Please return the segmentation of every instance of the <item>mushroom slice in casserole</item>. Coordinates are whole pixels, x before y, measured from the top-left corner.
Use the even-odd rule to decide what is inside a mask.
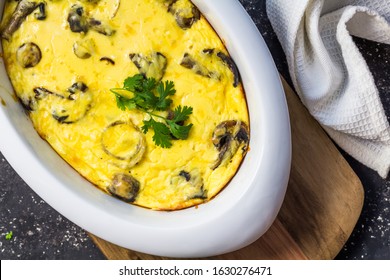
[[[101,21],[94,18],[90,18],[85,15],[84,7],[77,4],[74,4],[71,8],[69,12],[67,20],[70,28],[72,32],[77,33],[87,33],[89,29],[91,29],[97,32],[106,36],[111,36],[116,32],[109,25]]]
[[[40,61],[41,59],[41,51],[39,47],[34,43],[29,42],[21,45],[17,50],[16,54],[16,58],[19,64],[24,68],[28,68],[36,66]]]
[[[13,34],[21,25],[28,15],[32,13],[36,7],[36,2],[34,2],[26,0],[20,0],[15,8],[12,13],[7,22],[4,26],[2,30],[1,37],[4,39],[9,40]]]
[[[139,191],[140,187],[140,183],[135,178],[130,175],[122,174],[116,174],[113,180],[111,185],[107,188],[107,191],[114,196],[126,202],[133,202],[135,201]]]
[[[153,78],[157,80],[161,80],[165,73],[167,65],[167,59],[162,53],[158,52],[153,52],[149,55],[140,54],[129,54],[131,60],[135,65],[138,69],[141,74],[148,78]]]
[[[188,29],[192,27],[192,25],[200,19],[200,13],[198,9],[189,1],[185,0],[175,0],[173,1],[169,1],[170,3],[168,9],[169,12],[174,16],[177,23],[180,28],[184,29]]]
[[[221,122],[215,129],[212,138],[212,142],[219,152],[218,158],[214,164],[213,163],[212,169],[216,169],[218,167],[222,164],[228,164],[228,162],[236,153],[240,147],[244,155],[247,150],[249,138],[249,133],[248,128],[245,124],[240,121],[232,120]]]
[[[87,59],[91,57],[94,52],[95,48],[95,44],[92,39],[83,39],[76,41],[73,45],[73,51],[76,56],[77,57],[81,59]]]
[[[90,109],[91,107],[92,99],[91,94],[87,92],[88,88],[85,84],[81,82],[77,82],[72,85],[65,94],[55,93],[45,88],[41,87],[34,88],[35,99],[39,101],[38,103],[41,108],[49,109],[53,118],[57,121],[62,124],[72,124],[84,118]]]
[[[243,87],[237,67],[222,41],[194,4],[188,0],[161,0],[101,1],[97,0],[33,1],[5,1],[1,33],[4,59],[7,71],[17,96],[26,110],[38,134],[52,146],[54,150],[82,176],[103,191],[123,202],[155,210],[178,210],[208,202],[226,187],[239,168],[249,148],[250,136],[248,111]]]
[[[145,138],[141,131],[136,127],[132,124],[127,123],[120,121],[111,124],[105,129],[102,135],[102,145],[103,149],[107,154],[120,161],[121,161],[121,165],[125,166],[125,168],[130,168],[137,164],[142,158],[144,154],[146,147]]]

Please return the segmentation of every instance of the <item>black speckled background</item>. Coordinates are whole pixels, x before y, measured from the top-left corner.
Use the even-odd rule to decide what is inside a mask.
[[[69,221],[49,206],[29,188],[0,154],[0,259],[104,259],[104,257],[89,238],[85,231]],[[362,213],[353,233],[347,243],[336,258],[340,260],[345,259],[381,259],[390,260],[390,177],[386,180],[382,179],[373,171],[364,166],[340,150],[362,181],[365,191],[365,200]],[[390,118],[390,46],[375,43],[356,38],[356,42],[367,60],[377,84],[389,120]],[[280,73],[290,81],[285,58],[280,45],[266,16],[264,0],[239,0],[243,5],[255,22],[270,49]],[[14,232],[12,240],[6,240],[5,236],[8,231]]]

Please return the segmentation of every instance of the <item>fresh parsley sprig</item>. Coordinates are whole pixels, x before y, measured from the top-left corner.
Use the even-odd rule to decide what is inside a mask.
[[[193,108],[188,106],[177,106],[172,112],[170,108],[173,102],[171,98],[176,92],[173,81],[158,82],[153,78],[145,78],[142,74],[137,74],[133,76],[126,78],[124,82],[123,88],[114,88],[110,91],[115,95],[117,106],[122,110],[131,110],[136,109],[148,114],[149,119],[143,121],[142,131],[146,134],[151,129],[154,131],[153,140],[155,144],[164,148],[171,148],[173,139],[187,139],[193,124],[184,125],[185,122],[193,112]],[[156,111],[167,112],[167,118],[155,113]]]

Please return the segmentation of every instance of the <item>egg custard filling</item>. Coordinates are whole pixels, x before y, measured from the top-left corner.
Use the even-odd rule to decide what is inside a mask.
[[[225,187],[237,171],[249,147],[249,119],[246,101],[238,70],[220,38],[195,6],[188,0],[30,0],[6,1],[1,26],[3,56],[7,71],[17,96],[28,113],[37,132],[70,165],[80,174],[103,191],[129,203],[156,210],[175,210],[193,206],[209,201]]]

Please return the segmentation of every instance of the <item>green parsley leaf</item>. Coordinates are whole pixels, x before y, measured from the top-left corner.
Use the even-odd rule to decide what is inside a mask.
[[[153,111],[158,101],[158,98],[154,95],[152,91],[146,90],[141,92],[136,92],[135,95],[134,100],[138,108],[141,108],[145,110],[151,110]]]
[[[124,82],[123,89],[133,92],[137,91],[142,88],[143,81],[144,79],[143,75],[139,74],[126,78]]]
[[[173,122],[177,123],[185,121],[189,118],[189,115],[191,115],[193,111],[193,108],[191,107],[186,106],[182,107],[179,104],[179,106],[175,108],[174,112],[174,116],[172,120]]]
[[[158,85],[157,81],[153,78],[144,79],[146,78],[144,78],[142,82],[142,91],[153,91]]]
[[[193,124],[190,124],[186,126],[178,124],[168,120],[167,122],[169,126],[171,132],[174,137],[178,139],[184,140],[188,138],[191,127],[192,129]]]
[[[157,104],[156,105],[156,109],[160,111],[163,111],[168,109],[172,103],[172,99],[166,97],[174,95],[177,92],[174,88],[174,83],[171,81],[166,81],[164,85],[164,83],[159,83],[157,87],[157,92],[159,95],[159,99]]]
[[[144,133],[146,133],[150,127],[154,130],[153,140],[155,144],[164,148],[170,148],[172,145],[171,140],[172,138],[170,129],[164,124],[160,122],[155,121],[152,117],[149,121],[144,121],[144,126],[141,128]]]
[[[116,99],[117,107],[123,111],[124,111],[127,109],[131,110],[136,108],[136,104],[134,100],[133,99],[129,99],[125,97],[124,97],[117,92],[113,89],[110,90],[115,94]]]
[[[170,97],[176,93],[173,81],[158,82],[153,78],[145,78],[142,74],[138,74],[131,77],[126,78],[124,82],[123,88],[114,88],[109,90],[115,95],[118,108],[122,110],[127,110],[137,109],[149,115],[149,120],[144,120],[144,124],[141,128],[145,134],[150,130],[154,130],[153,140],[155,144],[164,148],[171,148],[173,139],[187,139],[193,124],[184,125],[184,121],[188,120],[193,111],[192,107],[186,106],[183,107],[179,106],[174,109],[172,119],[168,119],[161,115],[153,113],[156,111],[170,111],[170,107],[173,101]],[[155,121],[159,119],[162,121]]]
[[[7,232],[5,236],[6,241],[7,240],[11,240],[13,236],[13,232],[11,231],[9,232]]]

